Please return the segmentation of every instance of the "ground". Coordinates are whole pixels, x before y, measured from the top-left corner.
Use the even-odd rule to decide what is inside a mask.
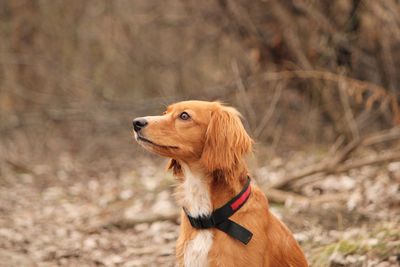
[[[178,233],[179,223],[174,216],[178,210],[173,197],[174,178],[161,166],[166,162],[153,158],[139,158],[125,163],[123,167],[105,167],[105,162],[95,162],[100,167],[84,171],[82,165],[67,154],[58,158],[56,172],[44,163],[27,167],[11,162],[4,162],[0,174],[0,266],[174,266],[174,246]],[[311,201],[298,203],[290,198],[283,204],[271,203],[271,209],[291,228],[306,254],[311,266],[377,266],[381,267],[400,266],[400,199],[399,195],[400,163],[396,162],[375,167],[367,167],[344,174],[327,176],[302,186],[301,193]],[[252,167],[253,177],[261,186],[272,179],[280,179],[287,167],[279,157],[260,167]],[[327,194],[334,195],[331,200],[318,201],[318,197]],[[169,220],[158,220],[164,215]]]

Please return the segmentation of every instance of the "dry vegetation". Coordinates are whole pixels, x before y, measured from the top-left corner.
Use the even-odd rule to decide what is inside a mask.
[[[273,208],[293,230],[304,249],[312,266],[400,266],[400,109],[399,105],[400,65],[400,3],[395,0],[358,0],[240,1],[216,0],[210,1],[80,0],[62,1],[40,0],[2,0],[0,7],[0,266],[174,266],[173,247],[178,228],[175,205],[172,196],[173,177],[163,171],[161,159],[150,157],[131,142],[130,119],[140,115],[161,113],[168,103],[191,98],[211,100],[218,99],[236,106],[244,115],[246,128],[257,141],[255,156],[249,159],[254,178],[264,188]]]

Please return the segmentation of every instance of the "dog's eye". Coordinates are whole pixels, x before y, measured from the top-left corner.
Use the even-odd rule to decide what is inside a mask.
[[[179,118],[183,120],[187,120],[191,117],[190,116],[187,112],[182,112],[179,117]]]

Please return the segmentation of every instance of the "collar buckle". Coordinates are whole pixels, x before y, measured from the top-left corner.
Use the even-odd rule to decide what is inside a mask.
[[[211,216],[205,217],[207,216],[194,217],[187,215],[189,216],[187,216],[189,220],[191,225],[195,228],[200,229],[205,229],[215,227],[216,224]]]

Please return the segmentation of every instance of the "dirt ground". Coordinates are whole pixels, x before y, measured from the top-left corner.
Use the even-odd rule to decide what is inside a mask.
[[[173,198],[174,179],[163,167],[164,161],[156,158],[138,158],[119,164],[99,157],[90,170],[85,169],[82,163],[66,153],[55,159],[56,168],[45,163],[26,166],[10,161],[1,163],[0,183],[0,266],[174,266],[174,246],[178,233],[179,223],[174,215],[179,210]],[[400,266],[400,161],[376,167],[366,167],[344,174],[328,176],[302,186],[301,193],[308,197],[309,201],[300,203],[290,198],[284,203],[271,203],[271,208],[292,230],[306,253],[311,266],[377,266],[381,267]],[[274,158],[259,167],[251,167],[256,182],[261,186],[270,181],[282,177],[287,167],[282,158]],[[304,163],[305,154],[292,156],[293,168]],[[320,201],[321,195],[328,195],[333,197]],[[166,216],[168,220],[158,220],[156,216]]]

